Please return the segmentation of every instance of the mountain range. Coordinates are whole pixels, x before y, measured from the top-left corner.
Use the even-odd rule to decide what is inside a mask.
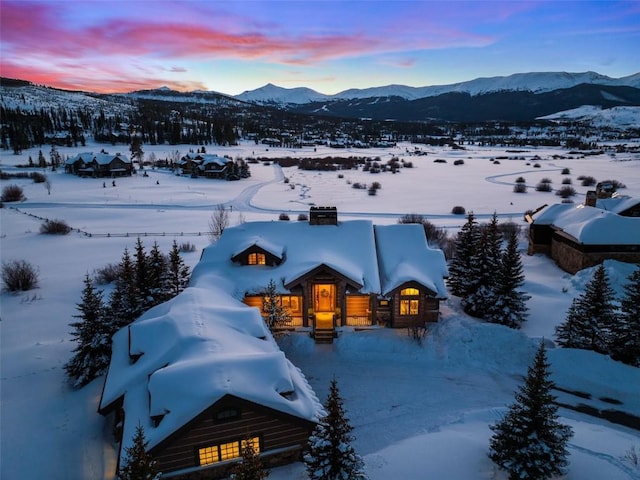
[[[18,106],[24,111],[30,104],[35,111],[44,106],[90,102],[94,104],[115,103],[118,109],[133,109],[137,100],[154,101],[177,104],[198,104],[226,108],[266,107],[301,114],[384,121],[420,122],[431,121],[463,122],[516,121],[526,122],[555,115],[560,112],[571,111],[587,106],[592,108],[591,114],[614,108],[625,108],[627,118],[631,118],[630,128],[640,128],[640,107],[640,73],[620,78],[613,78],[593,72],[574,73],[558,72],[532,72],[500,77],[483,78],[447,85],[416,87],[393,85],[360,89],[349,89],[333,95],[326,95],[306,87],[284,88],[271,84],[233,96],[211,91],[178,92],[166,87],[150,90],[141,90],[123,94],[105,95],[83,92],[67,92],[38,86],[20,80],[2,79],[2,106]]]

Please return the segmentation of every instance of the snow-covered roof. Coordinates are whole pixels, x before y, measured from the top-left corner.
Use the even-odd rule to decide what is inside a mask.
[[[443,252],[439,249],[430,248],[427,243],[423,226],[416,224],[395,224],[383,226],[375,226],[375,236],[378,247],[378,261],[380,270],[381,286],[381,293],[385,295],[407,282],[416,281],[433,292],[439,297],[443,298],[447,296],[444,278],[449,274]]]
[[[203,160],[201,166],[204,167],[205,165],[212,164],[221,166],[225,166],[226,164],[230,162],[230,160],[226,158],[211,154],[207,154],[203,156]]]
[[[579,243],[587,245],[603,245],[607,244],[624,245],[640,244],[640,218],[634,217],[622,216],[610,211],[599,208],[582,205],[564,204],[556,204],[544,209],[536,218],[533,224],[542,225],[551,225],[576,239]]]
[[[285,286],[323,265],[332,269],[362,287],[360,291],[364,293],[380,293],[380,282],[373,226],[371,222],[366,220],[354,220],[332,225],[310,225],[306,222],[251,222],[227,229],[216,243],[204,249],[200,263],[193,269],[192,282],[198,283],[199,277],[211,271],[221,272],[225,277],[234,279],[233,293],[240,297],[246,293],[262,291],[272,278],[280,291],[285,291]],[[286,255],[286,260],[277,266],[253,266],[249,268],[232,262],[231,259],[254,244],[281,258]]]
[[[99,154],[95,154],[94,158],[97,163],[101,165],[106,165],[110,164],[113,160],[117,158],[121,160],[122,162],[127,163],[132,163],[128,157],[121,155],[116,155],[101,153],[97,153]]]
[[[85,163],[87,163],[91,162],[94,156],[95,155],[91,152],[83,152],[71,157],[67,158],[67,159],[64,164],[70,165],[74,164],[76,161],[81,160]]]
[[[596,203],[596,207],[619,214],[620,213],[633,207],[634,207],[640,203],[639,199],[627,196],[621,195],[616,195],[610,198],[598,199]]]
[[[303,419],[315,421],[322,408],[315,394],[300,371],[286,359],[273,339],[258,310],[248,307],[218,287],[225,279],[210,276],[200,278],[197,286],[190,287],[173,299],[150,310],[129,326],[118,331],[113,338],[112,357],[99,408],[104,409],[121,398],[126,413],[123,434],[122,453],[128,447],[138,424],[143,426],[150,448],[156,445],[225,395],[233,395]],[[164,416],[157,426],[151,419],[155,416]]]

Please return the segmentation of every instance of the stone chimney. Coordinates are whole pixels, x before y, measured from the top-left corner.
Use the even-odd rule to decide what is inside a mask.
[[[309,223],[311,225],[338,225],[337,214],[337,207],[316,207],[314,206],[310,208]]]
[[[584,205],[586,206],[595,207],[597,199],[597,195],[596,191],[592,190],[590,190],[586,193]]]

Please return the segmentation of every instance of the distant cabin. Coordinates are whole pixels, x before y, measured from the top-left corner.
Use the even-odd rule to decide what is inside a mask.
[[[596,265],[607,259],[640,264],[640,200],[625,196],[614,195],[602,197],[594,192],[589,192],[586,198],[585,204],[557,204],[546,207],[528,218],[529,226],[528,254],[543,253],[551,257],[561,269],[573,274],[580,270]]]
[[[131,160],[127,157],[119,153],[114,155],[102,152],[95,154],[92,152],[84,152],[76,155],[66,160],[65,165],[65,172],[87,177],[113,177],[130,176],[133,172],[133,168]]]

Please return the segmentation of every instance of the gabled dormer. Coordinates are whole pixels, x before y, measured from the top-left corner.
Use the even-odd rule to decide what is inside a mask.
[[[232,256],[231,261],[246,266],[278,266],[284,261],[284,248],[273,245],[263,241],[254,241],[249,245],[244,247],[237,253]]]

